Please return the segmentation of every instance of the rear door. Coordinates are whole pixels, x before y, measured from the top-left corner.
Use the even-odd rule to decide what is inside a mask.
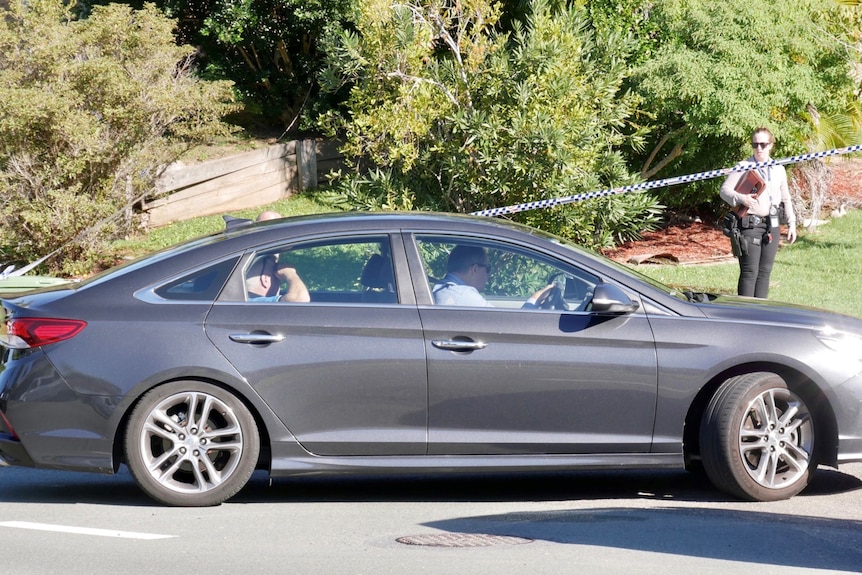
[[[220,301],[213,307],[206,324],[207,336],[252,385],[302,445],[311,453],[322,455],[391,455],[424,454],[426,445],[427,389],[424,342],[411,288],[396,280],[396,266],[405,266],[400,237],[378,234],[342,236],[290,243],[248,255],[238,274],[250,268],[257,257],[271,257],[294,267],[312,295],[309,303],[243,301]]]

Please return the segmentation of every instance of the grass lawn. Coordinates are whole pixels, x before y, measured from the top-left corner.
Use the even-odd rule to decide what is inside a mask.
[[[800,230],[800,237],[793,245],[783,244],[778,253],[772,275],[769,299],[818,307],[856,316],[862,318],[862,232],[862,211],[855,209],[842,218],[834,219],[812,232]],[[679,266],[675,265],[639,266],[638,271],[670,285],[717,293],[735,293],[738,275],[738,264],[734,261],[724,264]]]
[[[223,230],[225,224],[221,215],[200,217],[173,223],[153,230],[147,234],[114,242],[111,246],[116,253],[128,256],[139,256],[184,241]],[[234,211],[228,214],[235,217],[253,219],[263,211],[275,211],[286,217],[291,216],[335,211],[334,208],[316,201],[310,195],[298,194],[279,202],[251,209]]]

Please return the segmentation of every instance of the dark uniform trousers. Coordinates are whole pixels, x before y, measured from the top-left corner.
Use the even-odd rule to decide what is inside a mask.
[[[747,244],[747,253],[739,256],[740,273],[738,283],[738,294],[742,296],[752,296],[760,298],[767,298],[769,287],[770,277],[779,243],[780,228],[776,227],[770,230],[768,226],[770,218],[766,217],[754,226],[741,229],[743,239]]]

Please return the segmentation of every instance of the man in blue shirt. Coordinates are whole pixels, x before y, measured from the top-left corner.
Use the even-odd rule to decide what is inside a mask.
[[[487,301],[481,293],[485,288],[491,268],[486,251],[479,246],[458,245],[450,253],[447,265],[447,274],[432,290],[435,303],[439,305],[483,307],[494,307],[491,303]],[[533,294],[522,307],[527,308],[538,308],[552,293],[554,286],[549,285]]]

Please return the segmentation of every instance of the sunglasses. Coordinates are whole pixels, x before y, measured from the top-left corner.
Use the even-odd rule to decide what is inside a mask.
[[[485,268],[487,273],[491,273],[492,268],[491,264],[480,263],[476,263],[477,266]]]
[[[752,142],[752,148],[756,149],[761,148],[759,149],[764,149],[771,145],[771,142]]]

